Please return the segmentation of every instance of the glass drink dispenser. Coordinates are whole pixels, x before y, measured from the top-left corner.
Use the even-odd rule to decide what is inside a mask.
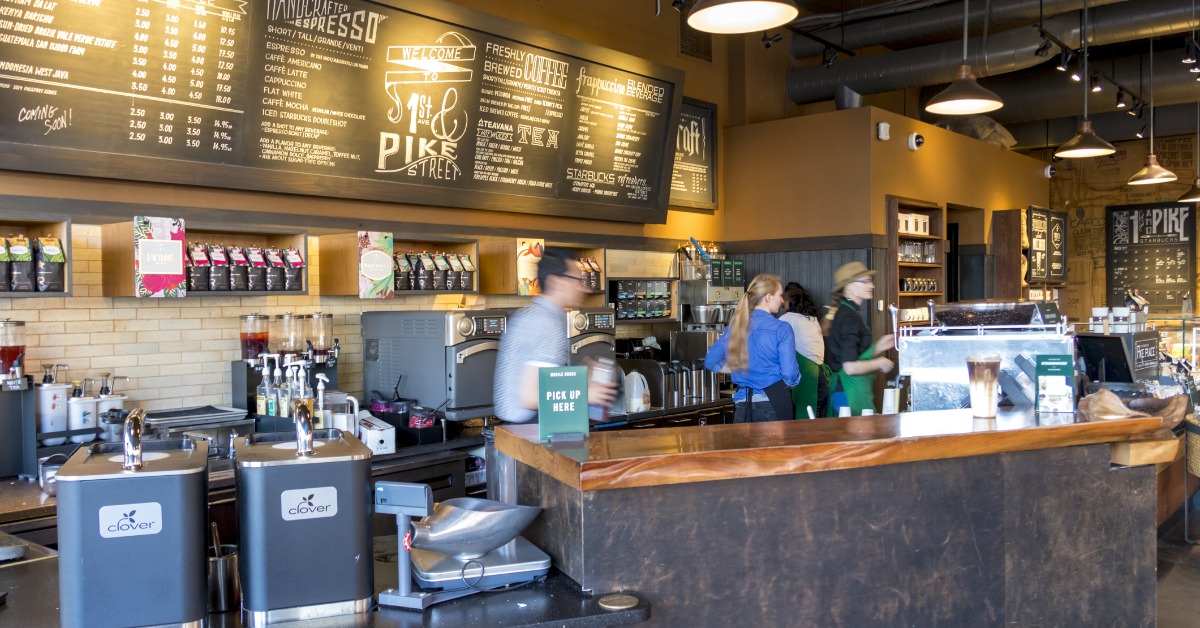
[[[256,361],[260,354],[269,353],[270,323],[270,317],[265,315],[249,314],[240,317],[240,336],[242,355],[242,359],[252,363]]]
[[[281,355],[280,364],[286,362],[289,356],[294,358],[305,350],[306,317],[289,313],[277,316],[274,320],[275,328],[270,330],[270,342],[275,346],[274,353]]]
[[[312,343],[312,359],[315,364],[326,364],[334,342],[332,324],[332,314],[317,313],[308,317],[307,340]]]
[[[6,319],[0,319],[0,377],[6,376],[14,364],[20,359],[20,364],[24,364],[23,356],[26,350],[25,337],[25,322]]]

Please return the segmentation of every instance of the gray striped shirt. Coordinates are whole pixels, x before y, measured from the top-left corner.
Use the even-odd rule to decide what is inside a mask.
[[[566,316],[564,310],[544,297],[538,296],[533,299],[532,303],[508,318],[505,334],[501,338],[494,379],[494,409],[496,416],[505,421],[522,423],[536,420],[536,411],[521,407],[520,396],[521,376],[526,366],[532,364],[538,366],[566,366],[569,362],[569,345],[566,335]]]

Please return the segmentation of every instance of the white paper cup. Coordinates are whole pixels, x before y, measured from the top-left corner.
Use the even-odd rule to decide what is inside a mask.
[[[898,391],[894,388],[884,388],[883,395],[881,414],[896,414],[898,411]]]
[[[839,409],[839,417],[848,417],[852,416],[851,408],[848,406],[844,406]]]
[[[875,415],[875,410],[873,409],[863,409],[861,415],[864,416],[870,416]]]

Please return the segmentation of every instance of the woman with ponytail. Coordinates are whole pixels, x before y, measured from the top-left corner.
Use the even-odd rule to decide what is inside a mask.
[[[792,420],[794,410],[788,389],[799,382],[799,367],[796,359],[794,335],[791,326],[773,317],[783,306],[782,287],[779,277],[774,275],[757,275],[751,282],[736,308],[729,326],[707,353],[705,364],[707,370],[729,372],[738,388],[734,396],[735,408],[735,423]]]
[[[860,415],[865,408],[874,412],[874,379],[877,372],[888,373],[893,367],[893,362],[881,354],[895,347],[895,337],[889,334],[872,343],[872,332],[861,311],[864,302],[869,304],[873,296],[875,271],[869,270],[861,262],[851,262],[840,267],[834,274],[833,302],[829,307],[821,326],[825,334],[825,362],[833,373],[827,416],[839,416],[839,408],[849,407],[852,415]]]

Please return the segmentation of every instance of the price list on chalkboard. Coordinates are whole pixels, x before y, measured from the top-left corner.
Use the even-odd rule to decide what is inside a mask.
[[[0,40],[4,53],[0,61],[0,111],[16,114],[2,125],[5,140],[78,149],[231,164],[238,161],[248,34],[244,2],[233,0],[176,1],[118,0],[90,1],[0,0]]]
[[[1135,291],[1153,306],[1178,311],[1184,295],[1194,289],[1196,251],[1195,242],[1196,225],[1195,206],[1189,203],[1155,203],[1107,207],[1106,217],[1107,269],[1106,284],[1109,307],[1120,306],[1131,291]]]
[[[694,100],[684,99],[677,128],[671,183],[671,204],[707,209],[717,209],[716,175],[716,105]]]
[[[569,53],[544,46],[555,37],[432,0],[307,2],[279,0],[0,0],[0,142],[243,167],[261,170],[186,169],[173,162],[125,160],[119,172],[110,172],[100,160],[43,159],[32,168],[57,172],[457,206],[576,215],[595,204],[646,211],[614,213],[620,220],[663,217],[667,198],[667,156],[679,100],[681,73],[578,42],[563,43]],[[28,162],[0,158],[0,165],[31,168]],[[647,75],[648,68],[671,78]]]

